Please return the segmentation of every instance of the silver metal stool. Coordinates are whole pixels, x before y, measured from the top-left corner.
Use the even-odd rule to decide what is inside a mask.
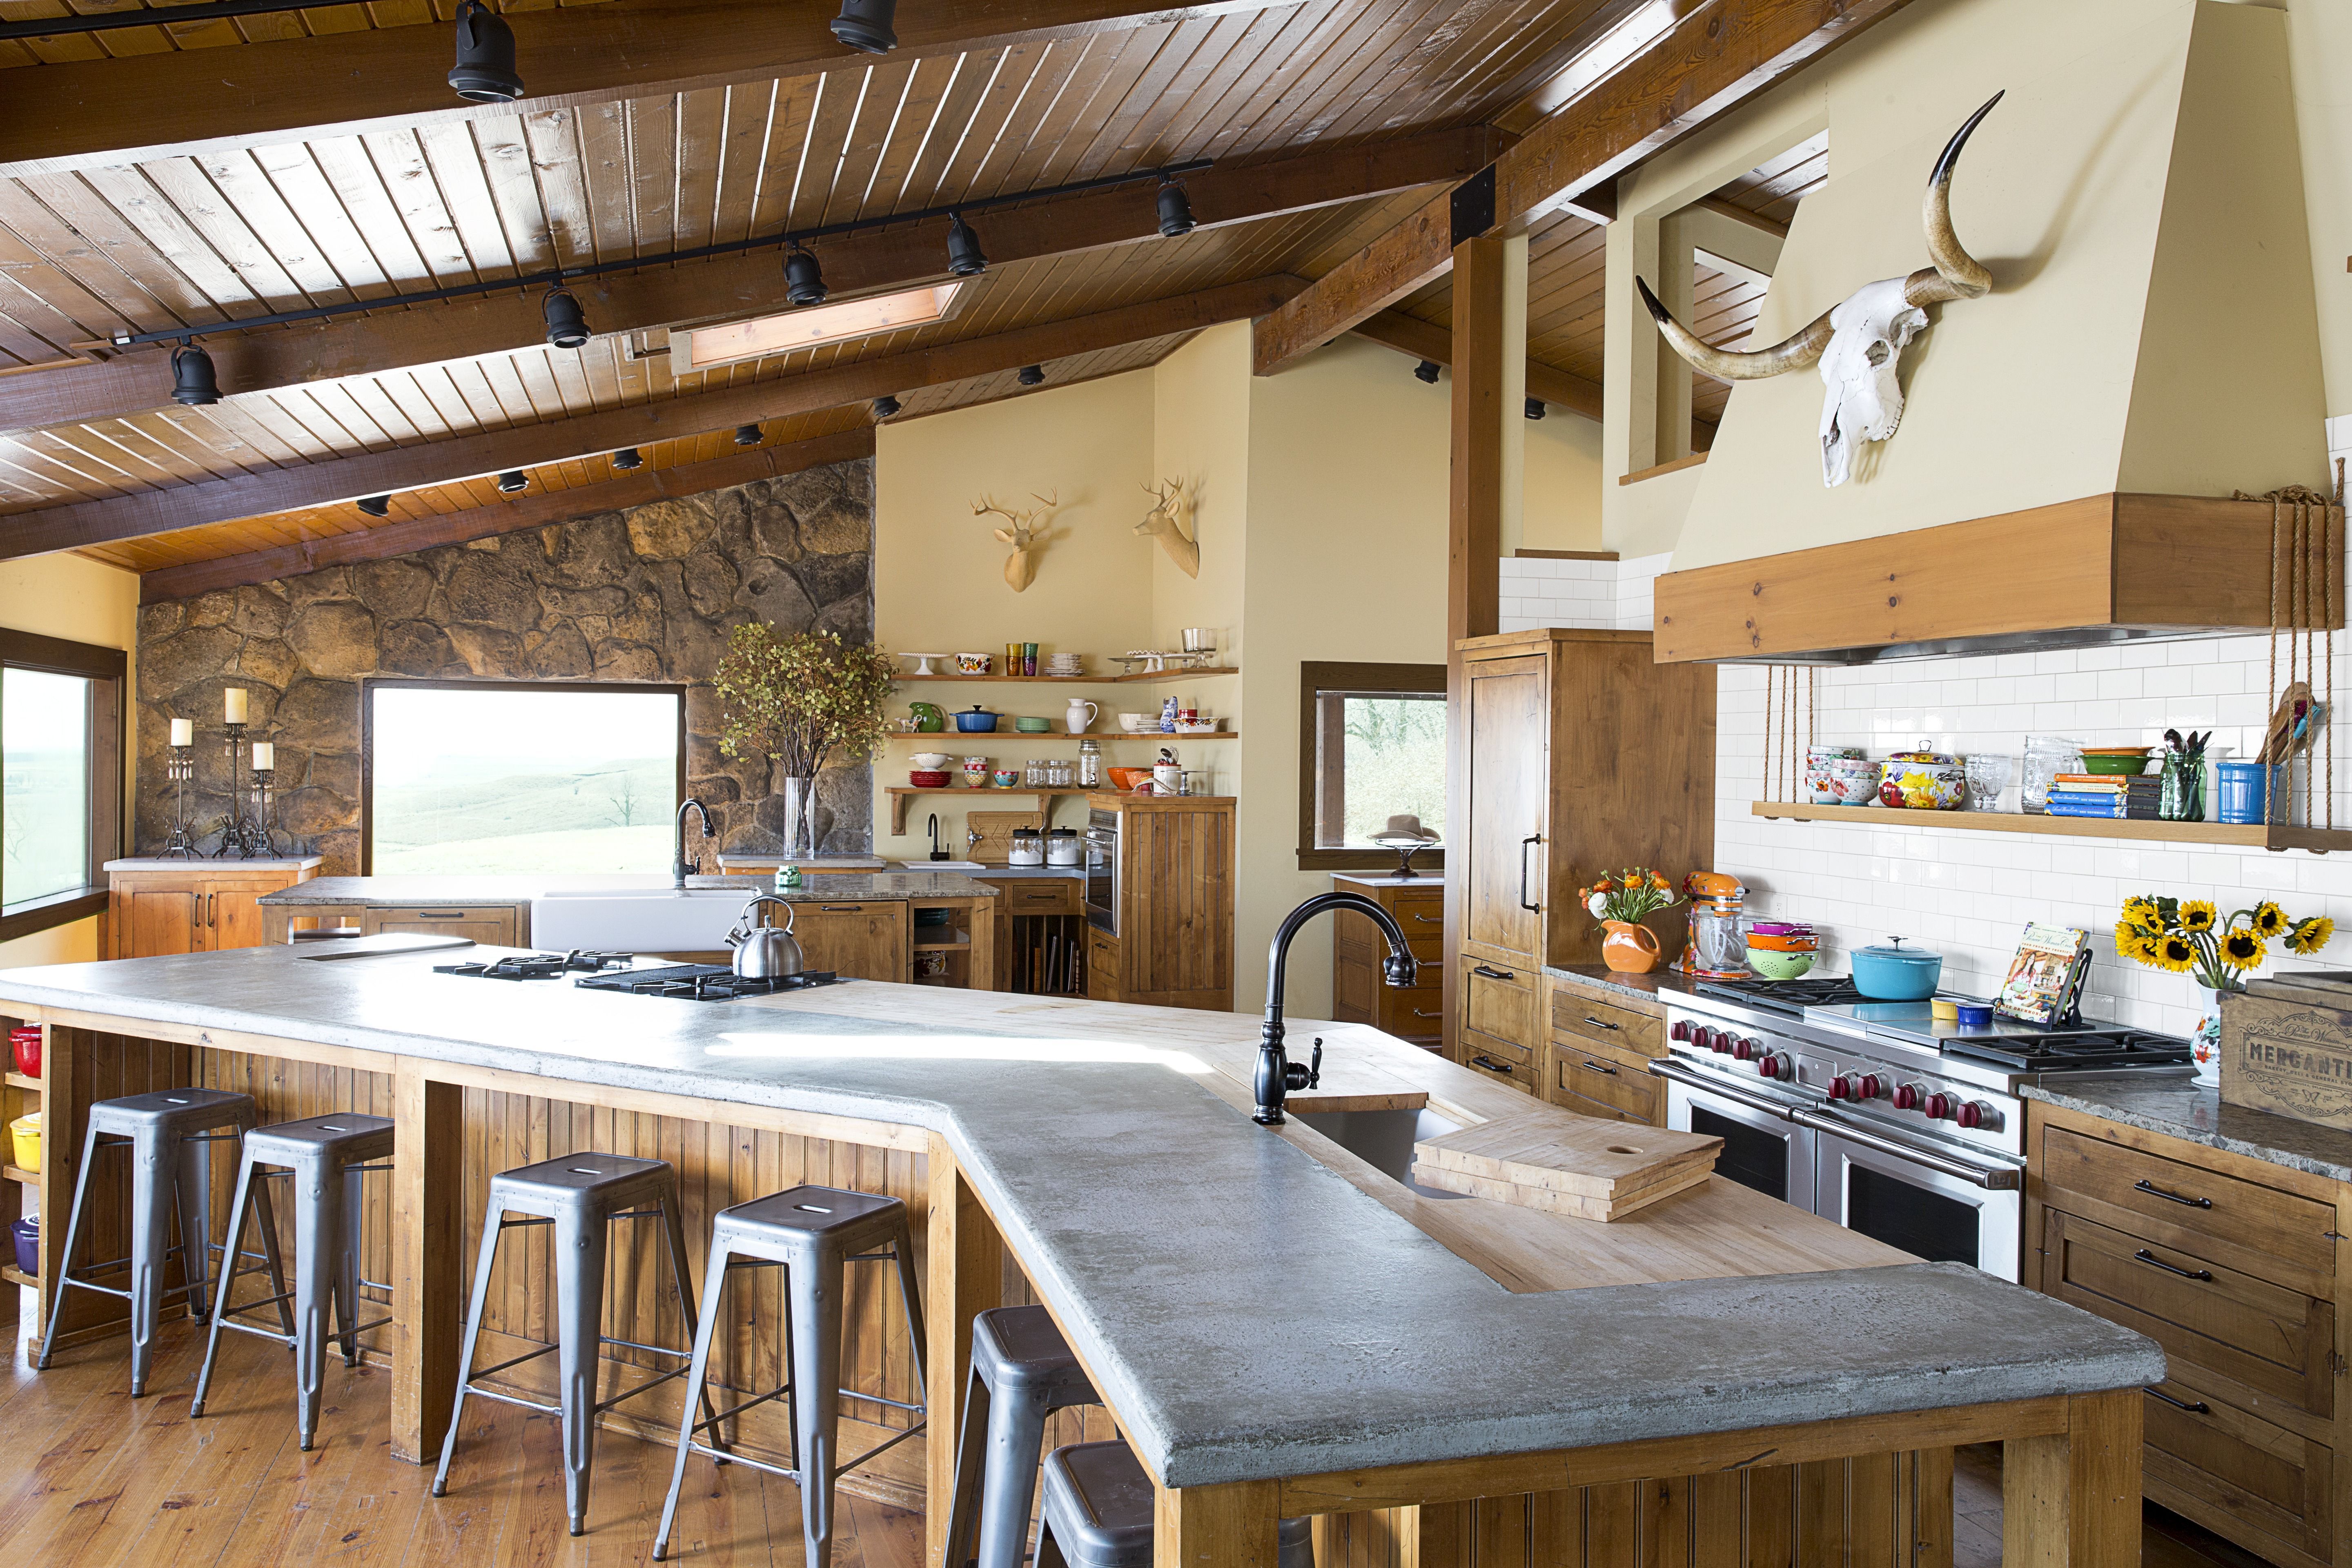
[[[444,1497],[467,1394],[561,1415],[570,1534],[583,1535],[596,1418],[604,1410],[688,1373],[685,1365],[661,1373],[603,1402],[594,1400],[603,1343],[684,1359],[687,1351],[613,1338],[601,1332],[610,1220],[660,1217],[686,1326],[693,1335],[698,1319],[686,1252],[675,1173],[667,1162],[586,1152],[500,1173],[491,1178],[455,1402],[431,1492]],[[487,1368],[473,1369],[499,1240],[507,1228],[546,1225],[554,1226],[553,1268],[557,1299],[557,1342]],[[559,1402],[552,1405],[472,1385],[475,1380],[552,1352],[559,1354]],[[508,1220],[509,1210],[534,1217]]]
[[[224,1269],[190,1415],[202,1417],[224,1326],[290,1346],[295,1352],[299,1447],[312,1448],[321,1401],[327,1321],[331,1298],[346,1366],[359,1364],[358,1334],[393,1321],[387,1316],[367,1323],[358,1322],[359,1286],[389,1287],[358,1278],[364,1173],[393,1170],[387,1162],[394,1152],[394,1121],[373,1115],[333,1114],[271,1125],[245,1134],[226,1243],[232,1251],[242,1244],[250,1199],[268,1189],[256,1182],[289,1177],[295,1208],[296,1279],[294,1289],[232,1309],[229,1300],[230,1273]],[[290,1333],[240,1321],[238,1315],[276,1304],[283,1321],[289,1294],[294,1312]]]
[[[840,1396],[922,1415],[926,1406],[839,1387],[839,1367],[846,1262],[895,1260],[912,1347],[918,1389],[923,1387],[926,1345],[907,1207],[896,1198],[815,1186],[801,1186],[727,1209],[716,1216],[705,1279],[711,1300],[696,1339],[689,1374],[697,1390],[704,1390],[726,1279],[735,1268],[784,1267],[788,1295],[785,1328],[788,1382],[716,1415],[696,1423],[690,1404],[682,1414],[674,1472],[656,1535],[653,1558],[665,1561],[688,1460],[692,1452],[742,1464],[793,1480],[800,1489],[808,1568],[830,1568],[833,1487],[836,1477],[926,1429],[922,1419],[847,1463],[835,1464]],[[780,1397],[786,1399],[795,1438],[791,1466],[772,1465],[717,1447],[719,1421]],[[713,1443],[698,1440],[698,1430],[709,1430]]]
[[[1058,1447],[1044,1462],[1044,1506],[1035,1568],[1150,1568],[1153,1560],[1155,1495],[1152,1480],[1124,1442],[1111,1441]],[[1314,1568],[1311,1517],[1280,1519],[1277,1529],[1277,1568]]]
[[[971,1362],[959,1438],[957,1470],[948,1523],[944,1561],[951,1568],[1020,1568],[1025,1559],[1047,1416],[1057,1409],[1101,1403],[1098,1395],[1045,1307],[1032,1305],[983,1310],[973,1319]]]
[[[91,1104],[59,1271],[60,1306],[64,1288],[79,1289],[123,1298],[130,1302],[132,1397],[143,1395],[151,1369],[159,1310],[168,1298],[183,1297],[200,1324],[210,1315],[208,1283],[212,1251],[224,1250],[223,1274],[234,1277],[237,1258],[210,1242],[210,1142],[238,1140],[258,1119],[250,1096],[215,1089],[189,1088],[160,1090]],[[74,1275],[72,1260],[82,1236],[90,1176],[98,1153],[115,1147],[131,1151],[131,1246],[128,1257],[84,1267],[85,1276],[130,1269],[129,1288],[101,1285]],[[274,1290],[285,1289],[265,1192],[258,1205],[264,1220],[264,1258]],[[48,1368],[62,1310],[53,1310],[36,1365]],[[183,1284],[166,1289],[162,1284],[166,1258],[175,1251],[182,1258]],[[175,1203],[179,1246],[165,1246],[165,1209]]]

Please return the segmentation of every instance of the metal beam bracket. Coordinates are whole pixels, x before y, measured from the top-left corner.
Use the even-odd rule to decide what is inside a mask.
[[[1495,226],[1496,206],[1496,167],[1491,163],[1451,192],[1451,244],[1455,247],[1486,233]]]

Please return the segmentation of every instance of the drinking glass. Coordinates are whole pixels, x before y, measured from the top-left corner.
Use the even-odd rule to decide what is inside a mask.
[[[2081,742],[2063,737],[2042,735],[2027,737],[2021,804],[2027,812],[2045,811],[2052,784],[2058,773],[2083,772],[2084,764]]]
[[[2012,772],[2012,760],[2005,755],[1971,755],[1965,761],[1965,770],[1969,809],[1979,811],[1997,811],[1999,798],[2011,782]]]

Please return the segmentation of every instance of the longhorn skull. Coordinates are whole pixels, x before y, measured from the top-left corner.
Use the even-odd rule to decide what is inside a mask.
[[[1819,428],[1824,485],[1832,489],[1849,479],[1856,442],[1889,440],[1900,425],[1904,402],[1897,374],[1901,351],[1929,323],[1924,306],[1981,297],[1990,289],[1991,276],[1959,243],[1949,218],[1949,184],[1960,153],[1972,132],[2003,95],[1997,93],[1956,132],[1935,163],[1923,202],[1923,224],[1932,265],[1904,277],[1868,283],[1792,336],[1767,349],[1742,353],[1711,347],[1675,320],[1643,280],[1635,279],[1643,300],[1668,343],[1696,369],[1727,380],[1761,379],[1817,363],[1828,391]]]

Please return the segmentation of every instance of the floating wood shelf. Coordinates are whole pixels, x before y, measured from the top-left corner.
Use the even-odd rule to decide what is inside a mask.
[[[39,1173],[12,1165],[0,1165],[0,1178],[25,1185],[37,1187],[40,1180]]]
[[[985,787],[944,787],[933,789],[896,786],[888,788],[893,836],[904,835],[911,799],[916,796],[948,795],[971,797],[983,796],[993,797],[1024,796],[1037,800],[1041,809],[1050,814],[1054,798],[1083,795],[1107,789],[1108,785],[1089,787],[1075,786],[1043,788],[1018,786],[1009,788]]]
[[[938,742],[1012,739],[1027,742],[1055,740],[1147,741],[1161,743],[1237,738],[1237,731],[1225,729],[1211,731],[1169,733],[1156,731],[1136,732],[1108,731],[1074,735],[1059,729],[1050,731],[1021,731],[1002,728],[993,731],[923,731],[887,735],[887,742]]]
[[[11,1070],[5,1073],[5,1081],[7,1087],[37,1092],[43,1089],[43,1079]]]
[[[1239,674],[1237,667],[1173,668],[1114,675],[1037,676],[1000,674],[969,675],[950,672],[924,675],[899,674],[894,678],[898,683],[949,682],[1024,682],[1068,686],[1192,679]]]
[[[1759,800],[1750,805],[1753,816],[2041,836],[2113,838],[2204,844],[2283,851],[2296,848],[2322,854],[2334,850],[2352,850],[2352,828],[2332,830],[2297,826],[2079,817],[2034,814],[1848,806]]]

